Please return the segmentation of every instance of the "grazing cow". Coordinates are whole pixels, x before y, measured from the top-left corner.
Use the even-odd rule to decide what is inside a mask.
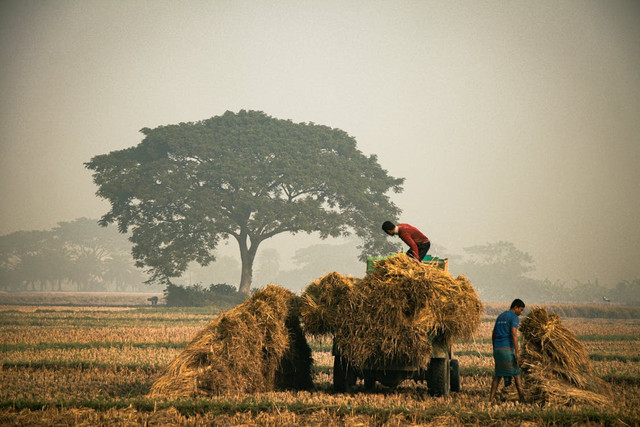
[[[153,296],[149,298],[146,300],[150,301],[152,306],[153,306],[157,305],[158,301],[158,297],[157,296]]]

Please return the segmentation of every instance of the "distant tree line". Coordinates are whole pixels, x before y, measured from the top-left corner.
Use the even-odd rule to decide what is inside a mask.
[[[513,243],[502,241],[495,243],[464,248],[465,255],[451,258],[451,270],[457,274],[465,274],[478,291],[483,301],[510,301],[516,297],[532,303],[560,302],[613,303],[633,305],[640,305],[640,279],[619,282],[613,286],[601,285],[597,280],[584,283],[576,282],[573,286],[548,280],[537,280],[526,275],[535,269],[532,256],[516,248]]]
[[[135,267],[131,252],[131,245],[126,235],[120,233],[113,227],[100,227],[95,220],[81,218],[71,222],[61,222],[54,229],[46,231],[20,231],[0,236],[0,290],[11,291],[150,291],[149,287],[144,284],[146,277],[142,271]]]
[[[223,256],[207,267],[190,268],[183,278],[166,286],[148,285],[145,273],[135,266],[131,252],[132,246],[125,234],[121,234],[113,227],[99,227],[97,220],[81,218],[71,222],[62,222],[50,231],[20,231],[0,236],[0,291],[158,291],[164,288],[168,305],[205,305],[212,301],[217,304],[227,300],[231,303],[242,300],[235,287],[227,284],[207,285],[201,284],[232,281],[240,269],[239,263],[231,257]],[[464,248],[464,254],[449,256],[451,274],[465,274],[477,290],[482,301],[509,301],[517,297],[531,303],[568,302],[601,303],[640,305],[640,279],[622,281],[612,286],[593,281],[570,284],[535,279],[527,275],[536,268],[531,256],[515,247],[513,243],[503,241]],[[311,281],[332,271],[359,276],[365,274],[365,264],[360,261],[356,238],[340,244],[318,244],[297,250],[293,258],[296,269],[281,270],[278,250],[268,248],[258,260],[257,287],[273,283],[301,292]],[[434,247],[432,253],[446,253],[446,249]]]
[[[455,275],[463,274],[468,277],[483,301],[510,301],[517,297],[533,303],[568,302],[640,305],[640,279],[619,282],[613,286],[600,283],[596,280],[583,283],[577,282],[571,284],[535,279],[528,275],[535,270],[534,259],[510,242],[496,242],[464,248],[462,255],[441,255],[448,250],[437,245],[432,247],[431,254],[449,258],[450,272]],[[312,281],[332,271],[362,277],[365,273],[366,267],[364,263],[358,260],[357,240],[351,240],[339,245],[321,243],[297,250],[293,258],[296,268],[289,270],[281,270],[278,252],[273,249],[266,249],[258,262],[257,275],[260,286],[269,283],[276,283],[300,292]]]

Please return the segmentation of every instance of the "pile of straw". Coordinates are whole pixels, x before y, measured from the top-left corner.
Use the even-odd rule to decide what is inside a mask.
[[[305,332],[314,335],[323,335],[334,332],[335,325],[339,323],[339,319],[347,314],[356,297],[357,290],[354,286],[355,279],[351,277],[342,275],[336,272],[333,272],[320,278],[308,285],[302,295],[301,314],[304,321],[304,326]]]
[[[180,355],[168,365],[161,377],[156,380],[151,389],[151,397],[180,397],[224,394],[241,392],[248,393],[288,388],[305,389],[312,387],[311,372],[311,352],[299,322],[299,299],[290,291],[274,285],[269,285],[264,289],[253,294],[248,300],[214,320],[190,342]]]
[[[595,375],[585,347],[576,337],[573,332],[563,326],[558,315],[554,313],[549,313],[543,308],[535,306],[519,326],[523,338],[522,359],[521,363],[525,382],[525,389],[530,398],[541,403],[549,403],[565,405],[580,404],[606,404],[610,398],[610,389],[606,383]]]
[[[303,293],[301,312],[306,332],[313,334],[332,333],[342,354],[357,366],[389,366],[396,363],[415,366],[426,369],[430,358],[433,338],[438,334],[451,344],[458,339],[470,339],[479,326],[482,306],[475,290],[464,276],[454,278],[446,272],[428,264],[417,262],[403,254],[377,261],[374,272],[358,280],[332,273],[311,283]]]

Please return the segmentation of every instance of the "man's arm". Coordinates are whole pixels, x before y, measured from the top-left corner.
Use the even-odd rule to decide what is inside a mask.
[[[518,340],[517,336],[518,332],[516,327],[511,327],[511,337],[515,353],[516,359],[518,366],[520,365],[520,359],[518,345]]]
[[[492,346],[495,346],[495,341],[496,337],[495,326],[494,329],[493,329],[491,338],[492,340]]]

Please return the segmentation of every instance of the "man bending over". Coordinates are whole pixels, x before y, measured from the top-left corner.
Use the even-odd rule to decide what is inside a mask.
[[[410,247],[406,254],[411,257],[419,261],[422,261],[426,255],[430,247],[430,239],[416,228],[408,224],[400,224],[396,225],[389,221],[385,221],[382,225],[383,231],[392,236],[397,235]]]

